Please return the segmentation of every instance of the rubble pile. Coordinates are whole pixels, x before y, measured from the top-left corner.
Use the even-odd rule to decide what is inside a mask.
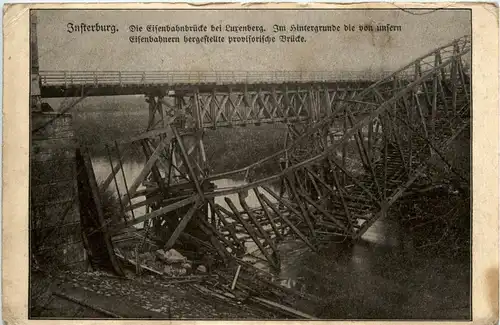
[[[156,273],[171,277],[182,276],[198,273],[207,273],[207,266],[200,263],[201,262],[190,261],[174,248],[167,251],[160,249],[152,252],[135,253],[137,252],[133,250],[124,252],[120,250],[117,251],[117,256],[121,257],[128,262],[134,265],[139,265],[140,268],[145,268]]]

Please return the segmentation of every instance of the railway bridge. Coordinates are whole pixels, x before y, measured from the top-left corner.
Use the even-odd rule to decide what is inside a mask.
[[[82,231],[89,239],[97,232],[105,233],[114,241],[135,230],[134,225],[144,224],[148,232],[161,233],[168,228],[168,236],[161,245],[167,249],[188,241],[204,251],[211,251],[225,261],[247,254],[245,242],[252,242],[257,255],[278,269],[280,263],[278,241],[286,236],[294,236],[314,250],[319,242],[339,237],[356,239],[363,235],[376,220],[385,215],[391,207],[415,183],[422,180],[431,159],[442,159],[455,172],[443,153],[452,141],[470,126],[471,76],[465,65],[471,49],[470,36],[464,36],[440,47],[394,71],[375,76],[352,72],[343,74],[292,72],[116,72],[40,71],[36,77],[41,97],[75,97],[129,95],[145,95],[149,106],[148,127],[144,132],[126,140],[104,144],[108,153],[111,173],[100,185],[93,180],[88,183],[95,203],[99,201],[98,192],[113,186],[119,198],[121,217],[114,220],[101,219]],[[263,123],[283,123],[287,125],[287,141],[282,150],[240,169],[217,174],[208,172],[203,133],[206,128],[241,127]],[[128,180],[122,171],[124,157],[134,149],[143,152],[146,161],[137,177]],[[281,171],[271,176],[262,176],[255,172],[259,165],[270,162],[280,163]],[[213,181],[224,178],[240,178],[246,180],[244,185],[221,189],[215,188]],[[259,205],[250,207],[247,201],[248,192],[256,195]],[[82,148],[80,157],[83,165],[88,161]],[[282,189],[277,193],[269,187],[278,183]],[[125,185],[125,190],[118,188],[118,177]],[[227,207],[217,204],[223,199]]]

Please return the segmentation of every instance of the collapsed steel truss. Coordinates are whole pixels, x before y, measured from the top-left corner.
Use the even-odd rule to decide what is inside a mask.
[[[306,88],[291,84],[275,85],[261,85],[201,88],[194,86],[178,87],[169,96],[175,98],[174,105],[167,100],[164,93],[147,94],[150,109],[149,128],[144,134],[109,148],[109,155],[112,171],[100,187],[104,189],[114,184],[119,197],[124,219],[114,220],[108,228],[113,235],[135,224],[152,221],[151,228],[160,233],[164,227],[170,230],[163,246],[170,248],[181,239],[190,240],[217,253],[224,260],[244,253],[246,242],[251,241],[261,257],[275,267],[279,266],[278,240],[291,233],[315,250],[317,240],[338,236],[357,239],[399,199],[426,169],[428,160],[435,155],[443,158],[442,152],[457,135],[470,125],[470,75],[465,66],[471,51],[469,37],[463,37],[416,60],[390,75],[368,86],[312,84]],[[259,123],[288,123],[287,143],[284,149],[244,168],[215,175],[208,173],[203,138],[203,128],[238,126]],[[121,174],[127,193],[121,193],[118,185],[123,155],[138,148],[145,155],[146,161],[140,174],[131,181]],[[278,174],[263,178],[254,173],[257,167],[268,161],[282,162],[283,170]],[[242,176],[247,183],[236,188],[214,189],[213,180]],[[249,193],[255,196],[259,204],[250,208],[246,199]],[[270,184],[282,184],[282,190],[279,194],[270,189]],[[223,197],[228,207],[215,203],[215,199]]]

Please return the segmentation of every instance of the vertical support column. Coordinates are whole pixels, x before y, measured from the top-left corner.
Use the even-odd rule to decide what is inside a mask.
[[[421,87],[424,94],[424,100],[427,105],[427,107],[429,107],[433,104],[431,102],[431,98],[429,95],[429,91],[427,85],[427,84],[425,81],[421,83]],[[415,62],[415,66],[417,73],[417,77],[421,77],[422,75],[422,71],[421,62],[420,60]],[[429,113],[427,110],[426,115],[430,114]]]
[[[31,63],[30,61],[31,69],[30,73],[31,75],[31,109],[34,111],[41,111],[41,96],[39,68],[38,48],[37,37],[37,18],[35,10],[30,10],[30,43]]]
[[[243,101],[242,99],[243,105],[240,110],[241,114],[241,118],[243,121],[241,122],[245,122],[247,119],[249,109],[251,109],[251,103],[252,101],[250,95],[248,91],[248,85],[246,84],[244,84],[243,97]]]
[[[439,75],[438,82],[438,90],[440,94],[441,99],[443,103],[444,111],[444,113],[447,117],[448,113],[448,104],[446,98],[445,87],[446,75],[445,68],[442,68]],[[437,64],[440,65],[442,64],[442,60],[440,51],[436,51],[436,56]]]
[[[347,139],[348,141],[343,141],[342,146],[342,166],[345,170],[346,166],[347,147],[347,143],[351,139]],[[345,135],[347,131],[348,116],[346,110],[344,110],[343,130],[343,135]],[[344,172],[343,175],[342,184],[345,185],[346,183],[346,176]]]
[[[149,94],[147,95],[146,96],[146,101],[149,105],[149,113],[147,130],[150,130],[154,128],[155,122],[155,114],[157,109],[156,106],[156,101],[154,96],[150,94]]]
[[[161,176],[161,174],[156,163],[151,167],[151,169],[152,177],[158,185],[160,189],[163,193],[166,193],[166,189],[165,187],[164,180]],[[140,142],[143,149],[143,151],[147,162],[151,158],[152,152],[151,152],[149,147],[147,144],[146,140],[141,140]]]
[[[324,96],[323,100],[324,99],[326,114],[327,117],[331,117],[332,113],[332,108],[329,91],[328,92],[328,88],[325,84],[325,88],[323,90]]]
[[[203,127],[202,122],[201,112],[199,104],[199,91],[200,90],[196,89],[192,97],[193,116],[195,124],[195,128],[197,129],[201,129]]]
[[[432,100],[431,117],[431,136],[434,137],[435,135],[435,122],[437,110],[437,103],[438,89],[438,85],[439,71],[436,71],[433,80]],[[438,67],[438,53],[436,53],[435,56],[435,60],[434,65]]]
[[[232,89],[229,85],[227,91],[227,100],[223,101],[222,103],[224,111],[223,112],[226,119],[226,122],[230,124],[228,125],[232,125],[232,107],[231,103],[233,103],[232,98],[233,94]]]
[[[86,180],[91,199],[87,202],[93,205],[93,211],[97,217],[99,229],[98,233],[101,237],[106,250],[109,261],[113,270],[116,274],[121,276],[124,275],[123,271],[117,260],[114,252],[110,234],[108,230],[107,224],[102,208],[102,204],[98,187],[88,150],[86,148],[77,150],[77,158],[82,164],[85,171]]]
[[[196,140],[198,144],[199,150],[199,165],[204,171],[204,173],[207,173],[206,168],[206,155],[204,147],[203,139],[204,133],[203,128],[203,124],[201,108],[199,104],[199,91],[197,88],[192,98],[193,102],[193,115],[195,122],[196,135],[197,139]]]
[[[179,163],[178,163],[181,159],[177,157],[178,151],[176,147],[178,147],[177,146],[174,140],[170,144],[170,151],[171,155],[170,160],[171,158],[171,164],[169,174],[171,179],[168,181],[172,181],[180,176],[180,171],[174,167],[179,167]],[[182,110],[182,102],[180,98],[176,96],[174,99],[175,101],[174,105],[175,109],[179,109]]]
[[[413,130],[410,128],[406,128],[408,143],[408,171],[411,172],[413,155]],[[414,121],[413,114],[414,116],[413,110],[413,106],[409,105],[406,96],[402,98],[405,104],[405,109],[407,114],[407,118],[408,124],[409,125],[413,127],[413,119]],[[412,97],[414,96],[409,96]]]
[[[382,198],[385,203],[387,196],[386,190],[387,186],[388,166],[388,144],[390,137],[387,133],[389,129],[387,121],[386,114],[383,114],[380,118],[382,124],[382,128],[384,145],[384,151],[383,155],[384,159],[384,167],[383,178],[384,176],[382,187],[383,185],[382,194]]]
[[[163,110],[162,99],[163,101],[163,96],[158,96],[157,102],[156,103],[156,107],[158,111],[162,124],[162,125],[164,129],[167,125],[166,124],[166,120],[164,115],[165,115]]]
[[[191,110],[194,124],[187,123],[186,119],[182,120],[172,128],[178,130],[176,137],[178,141],[174,144],[174,148],[172,156],[172,162],[173,166],[177,166],[175,173],[176,176],[180,175],[181,173],[192,178],[191,176],[196,175],[196,179],[206,172],[206,155],[203,142],[203,128],[201,124],[201,109],[199,105],[199,94],[197,93],[193,96],[196,100],[192,101]],[[181,111],[183,103],[183,98],[179,97],[176,97],[176,105]],[[187,129],[191,131],[187,134],[181,131]],[[195,132],[191,132],[193,128]]]
[[[289,95],[288,88],[287,84],[285,84],[282,91],[283,95],[282,102],[282,109],[283,117],[285,118],[285,122],[289,121],[288,120],[290,103],[290,99]]]
[[[38,55],[37,32],[37,19],[36,12],[37,11],[34,10],[30,11],[30,23],[31,27],[30,32],[30,42],[31,64],[31,73],[34,74],[38,75],[39,73],[39,60]]]
[[[302,101],[303,100],[300,100],[301,93],[301,89],[302,88],[298,87],[296,89],[296,96],[294,102],[294,116],[298,116],[298,112],[300,112],[300,108]]]
[[[456,114],[456,109],[457,89],[457,66],[458,68],[456,56],[457,55],[459,50],[458,48],[458,44],[456,42],[453,46],[453,56],[451,66],[451,77],[452,99],[452,115],[455,116]]]
[[[368,140],[367,138],[368,146],[368,154],[369,162],[372,163],[374,158],[373,153],[373,120],[370,120],[369,124],[368,125]]]
[[[308,89],[307,94],[308,94],[308,98],[307,105],[310,107],[304,107],[304,110],[309,113],[308,114],[312,122],[315,122],[316,120],[316,116],[314,106],[313,89],[311,85]]]
[[[391,130],[391,136],[394,135],[394,139],[397,143],[397,134],[399,130],[396,130],[396,129],[393,123],[392,118],[389,114],[388,117],[388,119],[391,127],[388,128]],[[398,86],[397,77],[394,77],[393,82],[393,93],[395,94],[398,92],[397,89]],[[397,101],[395,101],[393,105],[393,111],[395,115],[397,112]],[[404,158],[402,157],[401,157],[402,159]]]
[[[463,58],[459,58],[458,62],[457,60],[459,74],[461,83],[463,87],[463,91],[465,94],[467,99],[470,100],[469,91],[467,85],[465,71],[464,72]]]
[[[177,125],[180,128],[185,128],[186,126],[186,114],[183,103],[183,99],[182,95],[180,95],[175,97],[175,105],[178,112],[182,112],[184,113],[180,119]]]
[[[198,143],[200,151],[200,161],[199,163],[204,172],[204,174],[208,174],[207,163],[206,154],[204,146],[203,137],[204,133],[202,130],[198,133],[200,134],[198,141]]]
[[[212,126],[215,130],[217,123],[217,112],[216,105],[217,97],[215,88],[214,88],[211,95],[212,97],[210,101],[210,115],[212,119]]]

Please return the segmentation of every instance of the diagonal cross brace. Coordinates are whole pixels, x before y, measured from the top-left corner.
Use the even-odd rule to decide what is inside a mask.
[[[128,190],[128,195],[124,195],[122,199],[122,203],[125,206],[128,201],[133,197],[141,183],[142,183],[147,176],[165,148],[169,143],[173,136],[171,129],[170,132],[167,132],[166,137],[163,139],[147,161],[140,173],[133,182]]]

